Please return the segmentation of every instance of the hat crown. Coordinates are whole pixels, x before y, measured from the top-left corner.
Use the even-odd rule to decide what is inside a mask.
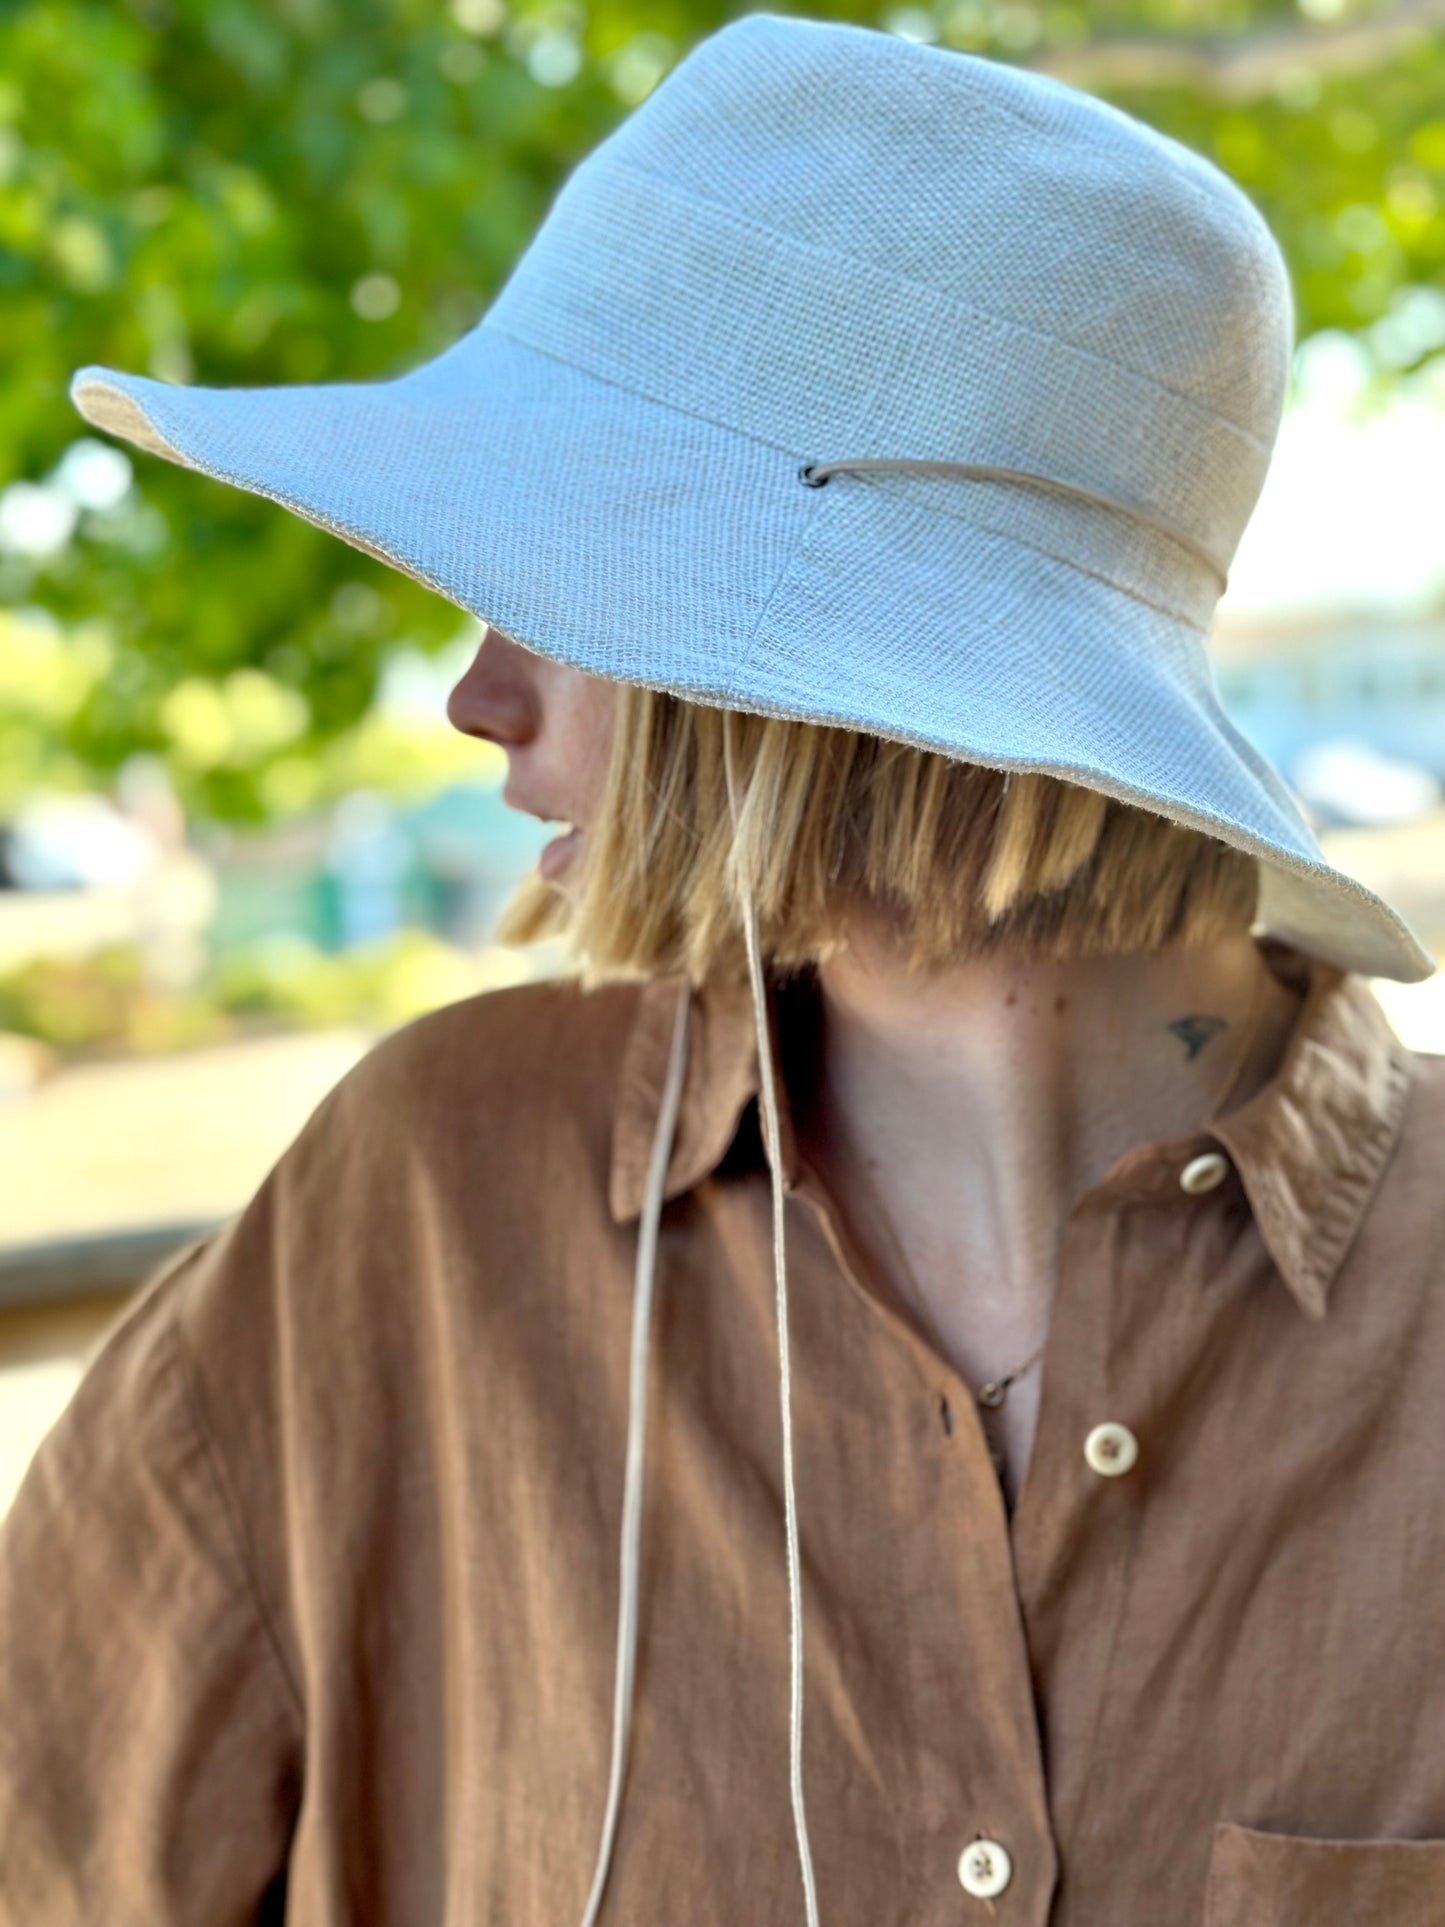
[[[703,40],[572,174],[481,323],[598,378],[814,463],[879,458],[980,465],[1043,477],[1085,494],[1063,501],[1007,482],[890,476],[851,485],[897,491],[944,514],[960,511],[1049,555],[1105,577],[1203,633],[1266,474],[1286,385],[1293,325],[1288,278],[1274,238],[1248,199],[1214,166],[1110,106],[1052,79],[861,27],[756,14]],[[1090,506],[1088,496],[1133,505],[1142,521]]]
[[[1192,399],[1269,446],[1278,430],[1293,343],[1294,317],[1287,267],[1273,235],[1250,199],[1210,161],[1103,101],[1047,76],[858,26],[759,14],[731,23],[698,44],[596,153],[646,170],[736,217],[838,257],[841,274],[854,261],[1065,341]]]

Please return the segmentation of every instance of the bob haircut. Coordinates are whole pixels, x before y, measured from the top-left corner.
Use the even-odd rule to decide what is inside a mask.
[[[1056,960],[1197,945],[1249,929],[1257,912],[1258,862],[1213,837],[1052,776],[998,771],[868,733],[704,705],[634,684],[619,683],[614,735],[600,802],[570,873],[554,885],[532,871],[504,907],[495,938],[509,945],[559,937],[586,984],[682,972],[695,986],[711,975],[747,975],[739,864],[750,874],[762,954],[786,972],[820,959],[845,942],[850,906],[884,909],[901,920],[908,969],[924,972],[992,951]],[[727,774],[730,731],[737,826],[736,861]]]

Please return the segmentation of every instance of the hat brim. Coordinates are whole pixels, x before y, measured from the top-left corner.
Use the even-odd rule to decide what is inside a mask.
[[[90,366],[74,375],[71,397],[88,422],[162,456],[279,503],[415,578],[538,654],[599,674],[730,707],[861,729],[993,767],[1056,774],[1216,836],[1262,861],[1260,928],[1345,969],[1412,982],[1431,975],[1434,962],[1391,906],[1326,862],[1283,781],[1223,712],[1198,629],[1094,574],[970,521],[901,477],[835,475],[823,489],[801,484],[800,461],[837,458],[841,451],[787,451],[589,375],[484,323],[445,354],[396,381],[225,390],[173,385]]]

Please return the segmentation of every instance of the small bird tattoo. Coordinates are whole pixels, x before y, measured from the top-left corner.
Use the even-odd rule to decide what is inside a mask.
[[[1170,1023],[1167,1027],[1170,1032],[1179,1038],[1186,1048],[1187,1061],[1192,1061],[1207,1044],[1220,1032],[1228,1026],[1225,1020],[1216,1016],[1192,1014]]]

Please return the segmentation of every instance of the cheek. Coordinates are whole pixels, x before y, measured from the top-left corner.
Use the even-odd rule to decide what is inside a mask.
[[[570,730],[572,759],[581,800],[590,808],[600,797],[609,761],[615,724],[616,685],[604,679],[588,677],[578,691]]]
[[[617,724],[617,683],[596,681],[590,693],[590,729],[587,734],[591,745],[591,802],[595,802],[601,791],[613,750],[613,733]]]

